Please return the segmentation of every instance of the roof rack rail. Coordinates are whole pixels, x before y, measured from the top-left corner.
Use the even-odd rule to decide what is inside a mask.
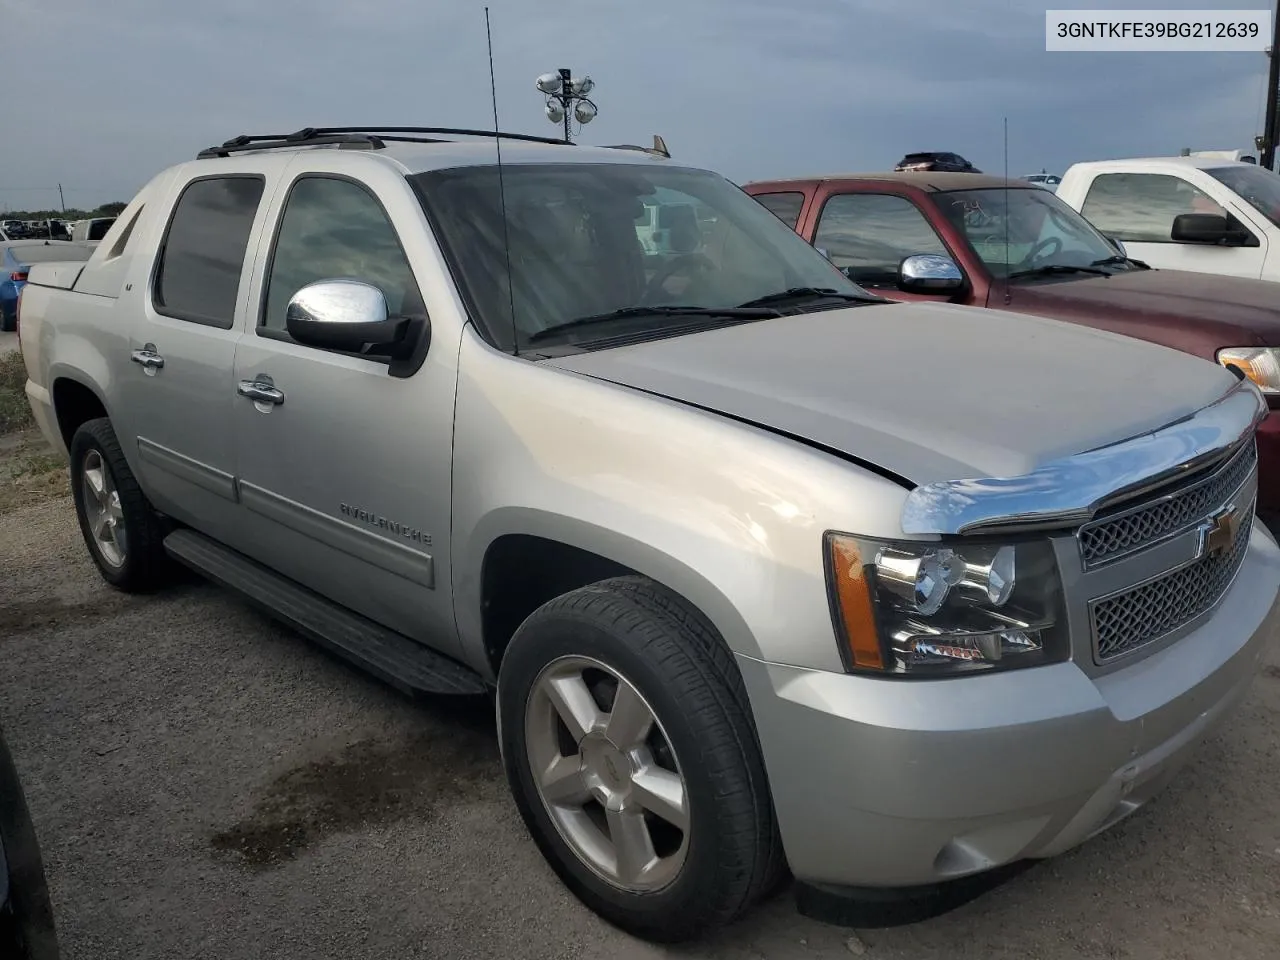
[[[326,145],[344,148],[383,149],[387,141],[428,143],[445,142],[455,137],[468,136],[506,139],[557,145],[574,145],[568,140],[500,131],[460,128],[393,126],[352,126],[348,127],[309,127],[285,135],[241,135],[199,152],[196,158],[227,157],[234,153],[264,150]]]
[[[653,138],[653,146],[649,147],[627,144],[609,145],[606,149],[622,149],[642,152],[670,159],[671,155],[667,147],[664,139],[659,135],[655,134]]]

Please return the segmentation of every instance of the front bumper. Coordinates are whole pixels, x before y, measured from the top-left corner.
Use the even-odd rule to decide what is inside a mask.
[[[1265,521],[1273,522],[1280,518],[1280,410],[1271,410],[1259,427],[1257,433],[1257,447],[1259,463],[1259,481],[1257,507],[1259,513]]]
[[[756,720],[786,855],[796,879],[807,883],[862,887],[915,887],[971,875],[1022,859],[1053,856],[1084,841],[1133,812],[1167,783],[1203,738],[1220,725],[1246,693],[1280,619],[1280,547],[1262,524],[1255,525],[1247,558],[1213,618],[1177,642],[1118,671],[1092,677],[1074,663],[941,681],[910,681],[857,677],[737,657]]]

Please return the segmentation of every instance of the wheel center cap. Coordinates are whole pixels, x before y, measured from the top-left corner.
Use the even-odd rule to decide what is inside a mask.
[[[600,781],[602,785],[611,791],[623,791],[629,786],[632,767],[631,761],[620,750],[607,740],[603,739],[588,738],[582,742],[581,751],[586,770]]]

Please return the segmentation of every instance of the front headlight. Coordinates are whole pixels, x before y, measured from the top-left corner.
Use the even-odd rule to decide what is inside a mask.
[[[1269,347],[1221,348],[1216,355],[1218,362],[1224,366],[1237,368],[1265,394],[1280,394],[1280,349]]]
[[[846,665],[851,671],[915,677],[938,677],[1040,665],[1069,659],[1069,643],[1060,609],[1061,583],[1052,545],[1043,539],[1004,543],[969,542],[935,543],[881,541],[830,532],[826,536],[826,566],[832,610]]]

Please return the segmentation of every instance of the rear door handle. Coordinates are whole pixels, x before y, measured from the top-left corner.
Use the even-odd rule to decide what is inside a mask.
[[[239,382],[237,391],[239,395],[260,402],[276,405],[283,404],[286,395],[269,383],[258,380],[243,380]]]
[[[131,352],[131,361],[141,365],[149,372],[163,368],[165,359],[157,353],[154,344],[147,344],[142,348]]]

